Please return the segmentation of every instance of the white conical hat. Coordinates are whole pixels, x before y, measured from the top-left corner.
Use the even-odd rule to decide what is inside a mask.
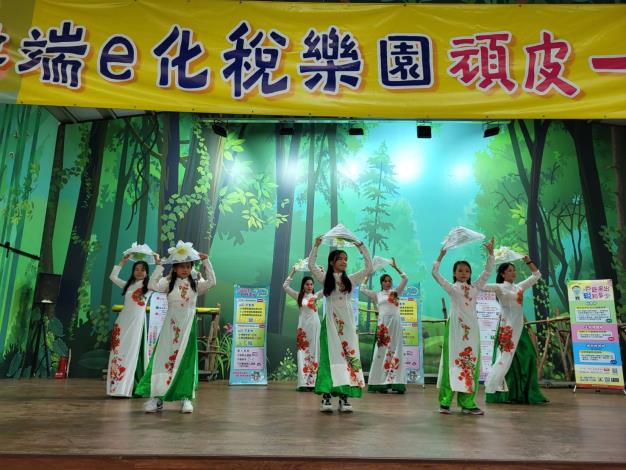
[[[123,252],[124,256],[128,255],[131,261],[144,261],[150,264],[155,264],[155,258],[152,249],[146,244],[137,244],[137,242],[133,242],[130,248],[129,248]]]
[[[193,244],[190,242],[184,242],[179,240],[175,246],[168,249],[169,256],[163,260],[162,259],[162,264],[175,264],[185,262],[191,262],[195,261],[200,260],[200,255],[198,251],[193,248]]]
[[[301,272],[307,272],[309,271],[308,264],[308,257],[303,259],[299,259],[293,266],[296,271]],[[323,267],[319,265],[318,264],[318,268],[320,268],[323,272]]]
[[[495,262],[497,265],[502,263],[515,261],[524,258],[524,255],[514,251],[510,247],[502,246],[494,250]]]
[[[467,228],[460,226],[456,226],[450,230],[450,231],[443,241],[443,249],[447,250],[485,239],[485,235]]]
[[[338,224],[322,236],[322,242],[333,247],[346,247],[353,246],[361,241],[353,233],[342,224]]]

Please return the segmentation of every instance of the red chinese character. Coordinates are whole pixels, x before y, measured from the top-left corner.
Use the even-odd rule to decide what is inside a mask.
[[[570,43],[564,40],[555,40],[552,31],[542,30],[541,35],[541,42],[523,47],[527,58],[523,89],[540,95],[544,95],[553,89],[565,96],[573,99],[581,90],[578,86],[563,77],[565,68],[564,64],[567,60],[571,52]]]
[[[476,85],[479,90],[486,91],[498,84],[509,94],[514,93],[518,86],[517,82],[511,78],[509,71],[509,52],[507,44],[511,41],[512,36],[510,32],[495,32],[478,34],[468,37],[456,37],[451,39],[451,44],[453,48],[448,51],[448,57],[455,62],[447,70],[448,74],[456,78],[462,83],[467,86],[480,79]]]
[[[626,55],[608,55],[606,56],[591,56],[589,59],[589,64],[591,69],[596,72],[622,73],[626,73]]]

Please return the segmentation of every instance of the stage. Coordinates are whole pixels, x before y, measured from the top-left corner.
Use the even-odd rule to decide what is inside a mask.
[[[621,393],[545,389],[551,404],[541,406],[485,405],[486,416],[440,415],[437,411],[437,389],[430,384],[426,388],[411,386],[405,395],[364,394],[362,399],[353,401],[355,412],[351,414],[323,414],[318,411],[319,400],[315,394],[295,392],[293,384],[273,383],[266,387],[230,387],[224,382],[201,382],[193,415],[180,415],[178,403],[166,404],[166,409],[160,414],[145,414],[142,409],[143,399],[111,399],[104,395],[104,382],[97,380],[75,379],[71,380],[2,380],[0,388],[0,468],[104,469],[117,468],[244,468],[266,469],[309,468],[399,469],[404,468],[534,468],[600,468],[623,468],[626,461],[624,426],[626,422],[626,397]]]

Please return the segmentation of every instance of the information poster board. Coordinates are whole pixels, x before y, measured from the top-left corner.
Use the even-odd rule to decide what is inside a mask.
[[[423,355],[422,327],[421,316],[421,305],[420,286],[418,284],[407,287],[399,298],[400,306],[400,312],[402,319],[404,367],[407,384],[424,384]]]
[[[152,357],[152,354],[157,342],[168,308],[167,293],[153,292],[150,297],[149,303],[150,311],[148,315],[147,346],[147,352],[148,358]]]
[[[572,280],[567,283],[574,360],[576,381],[576,386],[586,388],[599,388],[624,389],[624,381],[619,343],[619,338],[614,299],[612,280]]]
[[[267,316],[269,300],[269,289],[265,287],[245,287],[234,284],[234,311],[232,353],[229,383],[233,385],[267,385],[266,347],[267,335]]]
[[[484,382],[492,366],[494,345],[500,314],[500,306],[497,300],[495,292],[487,292],[481,291],[477,296],[476,310],[477,314],[480,332],[481,363],[480,382]]]

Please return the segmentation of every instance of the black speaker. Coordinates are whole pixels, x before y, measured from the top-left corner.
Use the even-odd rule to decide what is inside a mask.
[[[48,273],[38,273],[35,291],[34,302],[36,304],[55,304],[57,301],[59,293],[61,280],[61,275]]]

